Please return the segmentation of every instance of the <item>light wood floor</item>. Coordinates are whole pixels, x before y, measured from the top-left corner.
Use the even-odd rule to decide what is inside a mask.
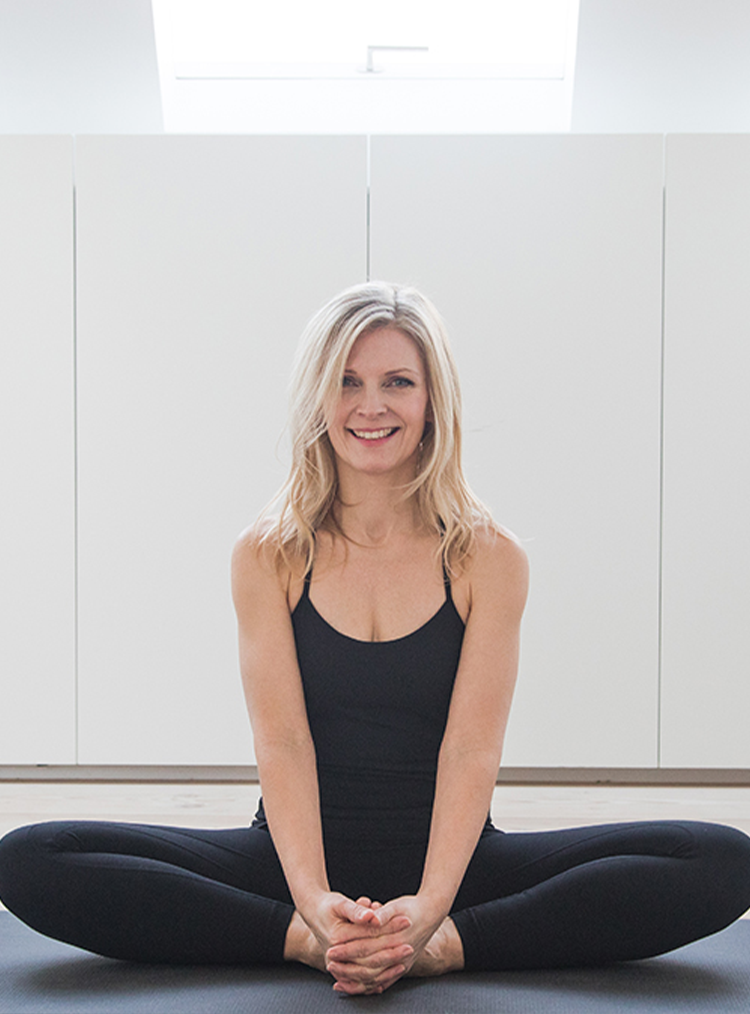
[[[48,783],[0,782],[0,834],[27,823],[64,818],[113,820],[198,827],[228,827],[248,824],[256,807],[259,792],[258,785],[219,784]],[[495,790],[491,814],[497,826],[510,831],[537,830],[634,820],[685,819],[710,821],[731,825],[750,833],[750,787],[588,786],[555,786],[503,785]]]

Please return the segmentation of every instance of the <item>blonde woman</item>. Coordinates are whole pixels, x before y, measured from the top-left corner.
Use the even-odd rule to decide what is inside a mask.
[[[297,960],[330,973],[337,992],[380,993],[403,976],[459,971],[592,965],[651,956],[720,930],[750,906],[750,840],[734,829],[688,822],[626,824],[531,834],[503,834],[488,817],[517,670],[520,623],[527,591],[527,562],[521,546],[473,496],[461,472],[460,389],[443,325],[432,303],[413,289],[373,282],[345,291],[311,320],[297,358],[292,397],[293,465],[276,520],[259,522],[240,537],[233,556],[233,591],[239,626],[241,669],[254,732],[263,801],[251,827],[216,831],[73,822],[38,825],[11,833],[0,846],[0,895],[10,909],[40,931],[105,955],[154,962],[278,963]]]

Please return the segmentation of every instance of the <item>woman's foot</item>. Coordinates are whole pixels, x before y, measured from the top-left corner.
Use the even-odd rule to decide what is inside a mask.
[[[326,963],[324,951],[317,939],[297,911],[295,909],[286,936],[283,956],[285,961],[297,961],[322,971],[326,971]]]
[[[464,957],[462,941],[453,921],[450,917],[446,917],[443,922],[430,939],[407,974],[420,977],[435,976],[463,969],[464,965]]]

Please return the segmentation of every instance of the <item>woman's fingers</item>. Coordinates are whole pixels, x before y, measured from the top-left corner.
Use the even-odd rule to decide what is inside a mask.
[[[337,978],[366,978],[376,972],[394,965],[408,959],[415,951],[410,944],[400,943],[373,952],[359,954],[359,960],[350,960],[339,957],[331,957],[329,952],[326,956],[326,969]]]
[[[412,945],[402,939],[396,934],[389,934],[388,936],[369,938],[362,938],[344,943],[334,945],[328,949],[325,956],[327,962],[334,961],[341,963],[356,963],[361,962],[372,963],[369,959],[376,955],[384,955],[398,947],[409,947],[409,952],[405,951],[404,955],[413,951]]]
[[[372,937],[362,937],[345,944],[335,945],[326,952],[326,969],[337,980],[334,989],[342,994],[357,995],[380,993],[394,983],[402,976],[413,959],[414,949],[411,945],[397,939],[397,933],[386,936]]]
[[[368,924],[379,925],[379,921],[378,917],[372,908],[343,897],[333,905],[333,912],[341,918],[352,923],[359,924]]]
[[[401,932],[409,928],[409,922],[405,924],[397,923],[395,931],[382,932],[376,933],[368,932],[360,935],[334,939],[326,952],[326,960],[334,960],[342,962],[357,961],[368,958],[372,955],[396,946],[409,943],[401,936]]]
[[[377,920],[377,923],[373,920],[372,926],[378,925],[383,932],[399,932],[411,925],[411,921],[410,917],[404,914],[396,913],[393,910],[387,909],[383,906],[378,906],[378,908],[372,910]]]
[[[395,983],[404,973],[406,969],[404,965],[397,965],[382,973],[378,976],[368,981],[364,981],[352,979],[343,979],[337,980],[333,987],[335,991],[350,995],[381,993]]]
[[[412,924],[407,916],[395,916],[383,924],[374,921],[354,923],[348,920],[336,927],[331,934],[331,946],[342,946],[356,940],[378,940],[402,932]]]

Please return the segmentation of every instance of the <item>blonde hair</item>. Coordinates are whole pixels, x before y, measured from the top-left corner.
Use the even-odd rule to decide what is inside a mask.
[[[302,336],[294,364],[290,394],[290,427],[292,462],[289,477],[273,502],[282,504],[277,524],[266,529],[265,539],[273,539],[278,554],[287,564],[302,559],[309,570],[314,560],[316,531],[323,528],[340,532],[333,511],[338,492],[338,479],[334,452],[327,434],[327,420],[340,396],[346,364],[353,345],[360,336],[384,327],[396,328],[415,342],[425,367],[430,411],[414,480],[403,489],[404,500],[414,497],[417,513],[424,525],[440,536],[440,553],[445,564],[452,573],[473,550],[478,524],[499,531],[486,507],[474,496],[464,478],[461,465],[461,399],[457,372],[443,321],[433,304],[416,289],[374,281],[349,288],[328,302],[311,319]]]

